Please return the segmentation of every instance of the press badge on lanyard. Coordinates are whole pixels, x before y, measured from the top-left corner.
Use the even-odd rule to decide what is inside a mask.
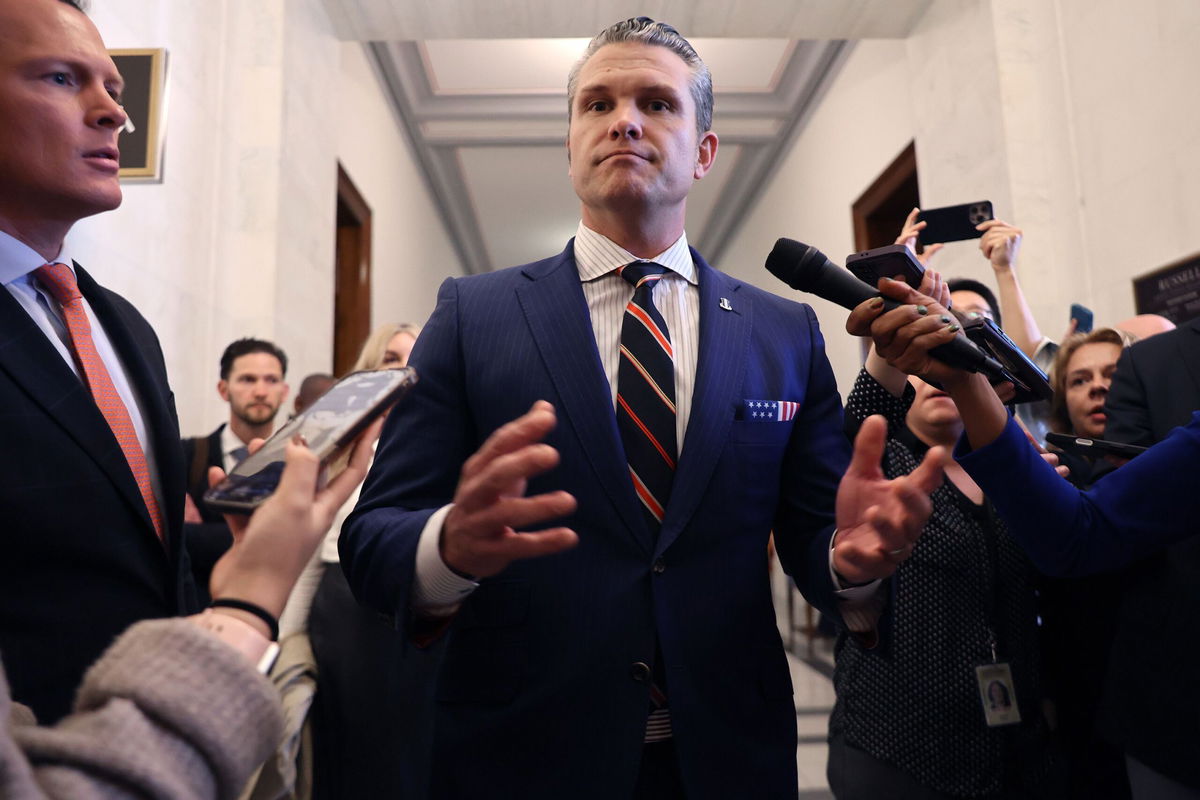
[[[977,666],[975,670],[981,700],[987,726],[994,727],[1017,724],[1021,719],[1015,690],[1009,663],[997,662],[996,647],[993,637],[992,647],[992,663]]]

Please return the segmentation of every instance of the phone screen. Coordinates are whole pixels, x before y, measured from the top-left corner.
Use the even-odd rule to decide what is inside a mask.
[[[260,449],[237,465],[223,481],[205,493],[206,502],[226,510],[250,510],[264,500],[274,491],[282,474],[287,443],[298,433],[303,436],[309,447],[324,463],[349,442],[376,417],[397,401],[416,381],[416,372],[411,368],[357,372],[343,378],[302,413],[294,417],[272,435]]]

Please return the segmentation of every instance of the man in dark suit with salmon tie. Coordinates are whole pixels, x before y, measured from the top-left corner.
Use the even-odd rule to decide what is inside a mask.
[[[823,611],[852,620],[837,590],[887,576],[908,553],[929,511],[927,492],[941,477],[933,462],[900,483],[885,482],[878,472],[884,425],[872,420],[851,464],[836,387],[812,310],[729,278],[688,248],[683,228],[687,193],[714,163],[718,142],[711,128],[712,79],[691,45],[669,26],[642,17],[615,24],[595,38],[568,80],[570,177],[582,204],[582,224],[562,254],[488,275],[448,280],[411,357],[422,381],[393,415],[359,505],[341,536],[342,564],[359,600],[391,615],[417,645],[444,635],[444,659],[438,680],[432,782],[434,797],[794,797],[797,792],[795,719],[789,671],[772,609],[766,554],[770,532],[787,569]]]
[[[123,83],[98,33],[76,2],[65,0],[0,0],[0,282],[0,468],[0,647],[14,699],[31,707],[43,723],[67,714],[83,673],[119,632],[138,620],[190,612],[193,601],[180,539],[184,479],[177,420],[160,348],[152,328],[129,302],[101,286],[76,263],[64,239],[75,221],[119,206],[117,137],[127,118],[119,102]]]

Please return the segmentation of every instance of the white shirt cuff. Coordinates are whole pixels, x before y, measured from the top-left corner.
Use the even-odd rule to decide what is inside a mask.
[[[834,532],[829,550],[828,566],[842,618],[848,630],[855,633],[865,633],[874,629],[883,610],[883,598],[880,593],[881,578],[861,586],[845,587],[834,569],[833,554],[837,531]]]
[[[417,547],[411,603],[414,610],[446,614],[453,613],[457,608],[478,586],[477,582],[461,577],[448,567],[441,557],[439,544],[444,521],[453,505],[448,504],[431,515],[423,529]]]

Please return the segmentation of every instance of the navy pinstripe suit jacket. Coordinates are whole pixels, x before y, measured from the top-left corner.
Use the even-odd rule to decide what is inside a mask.
[[[636,777],[648,707],[647,686],[633,679],[631,666],[662,653],[677,750],[689,797],[795,796],[795,721],[789,672],[776,626],[767,572],[767,538],[773,529],[782,561],[814,601],[834,613],[827,557],[837,483],[849,460],[839,399],[812,309],[745,285],[711,268],[695,252],[701,308],[695,397],[664,524],[656,540],[643,521],[627,470],[610,397],[570,245],[559,256],[509,270],[447,281],[411,357],[421,381],[389,420],[359,505],[340,537],[342,564],[359,601],[406,621],[416,543],[429,514],[452,499],[462,463],[491,432],[544,398],[556,406],[560,423],[546,440],[561,453],[560,467],[530,481],[529,493],[566,489],[578,499],[578,510],[563,522],[579,532],[579,546],[560,555],[514,563],[471,595],[449,629],[438,684],[433,784],[436,797],[499,796],[603,798],[630,797]],[[789,421],[764,422],[743,413],[747,399],[799,401],[801,410]]]

